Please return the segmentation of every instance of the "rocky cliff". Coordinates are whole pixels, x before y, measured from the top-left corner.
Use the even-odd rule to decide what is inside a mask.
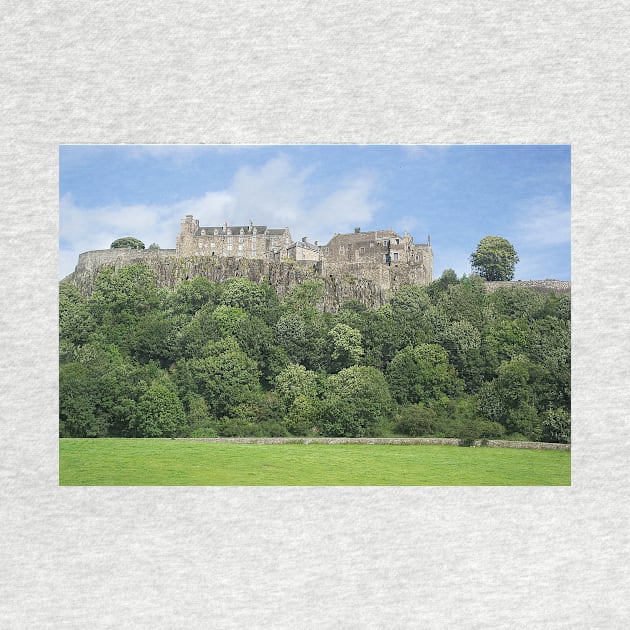
[[[239,258],[184,257],[175,256],[175,250],[143,250],[116,249],[92,251],[81,254],[75,271],[63,280],[76,284],[84,295],[91,294],[98,273],[106,267],[120,268],[133,263],[147,263],[155,272],[159,286],[173,288],[183,281],[202,275],[212,281],[219,282],[235,277],[244,277],[256,283],[267,282],[276,289],[281,300],[291,288],[310,279],[321,279],[325,286],[324,310],[335,312],[343,302],[353,299],[360,301],[369,307],[378,307],[386,302],[393,283],[384,283],[385,278],[378,276],[371,277],[367,269],[364,276],[348,274],[326,273],[326,269],[319,263],[303,261],[291,261],[273,262],[264,260]],[[399,281],[395,279],[393,286],[397,287]],[[376,282],[377,277],[384,282]]]
[[[244,277],[256,283],[267,282],[276,289],[281,300],[293,286],[310,279],[320,279],[324,282],[325,296],[322,306],[325,311],[336,312],[342,303],[349,300],[358,300],[370,308],[382,306],[396,289],[407,284],[417,285],[425,283],[417,276],[417,268],[403,264],[388,266],[366,263],[316,263],[309,261],[290,261],[274,262],[258,259],[177,256],[175,250],[154,250],[111,249],[86,252],[80,255],[76,270],[64,279],[78,286],[83,295],[88,295],[92,292],[97,274],[106,267],[120,268],[131,263],[147,263],[155,272],[159,286],[174,288],[181,282],[201,275],[212,281],[219,282],[235,277]],[[523,286],[547,293],[570,293],[570,283],[556,280],[537,281],[486,282],[487,291],[493,291],[504,286]]]

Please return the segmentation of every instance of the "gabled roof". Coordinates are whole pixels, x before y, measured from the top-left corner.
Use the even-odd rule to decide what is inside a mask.
[[[258,234],[264,234],[268,230],[267,226],[262,225],[254,226],[247,225],[245,226],[229,226],[228,224],[227,228],[232,231],[232,235],[239,235],[241,228],[245,234],[251,233],[255,227]],[[195,233],[196,236],[201,235],[201,231],[205,230],[207,235],[212,235],[216,229],[219,235],[227,233],[224,226],[211,226],[209,227],[199,227]]]
[[[300,247],[298,248],[308,249],[312,251],[319,252],[319,247],[310,243],[302,241],[297,241],[292,243],[288,249],[290,249],[294,247]]]

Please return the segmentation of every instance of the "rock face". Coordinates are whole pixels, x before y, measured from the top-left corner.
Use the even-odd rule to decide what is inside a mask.
[[[260,284],[267,282],[274,287],[281,300],[291,288],[308,280],[320,279],[324,282],[325,294],[322,309],[334,313],[344,301],[355,299],[372,308],[383,305],[394,287],[400,284],[401,274],[384,274],[380,271],[364,269],[364,276],[347,273],[337,275],[335,268],[328,274],[324,264],[310,261],[272,261],[229,257],[221,258],[201,256],[189,257],[176,256],[175,250],[144,250],[116,249],[91,251],[81,254],[75,271],[63,280],[77,285],[83,295],[90,295],[99,272],[106,267],[118,269],[133,263],[146,263],[155,271],[159,286],[173,288],[183,281],[202,276],[214,282],[221,282],[233,277],[243,277]]]
[[[420,266],[403,263],[387,265],[375,263],[366,263],[295,261],[276,261],[230,257],[180,256],[172,249],[152,250],[110,249],[92,251],[81,254],[75,271],[64,279],[76,285],[84,295],[91,295],[98,272],[107,267],[119,268],[134,263],[147,263],[155,272],[159,286],[173,288],[183,281],[202,276],[214,282],[221,282],[234,277],[243,277],[259,284],[266,282],[273,286],[281,300],[293,286],[309,280],[319,279],[324,282],[325,294],[321,307],[326,312],[336,312],[345,301],[358,300],[369,308],[376,308],[383,305],[394,292],[404,285],[428,285],[426,273]],[[487,282],[486,289],[491,292],[501,287],[523,286],[543,292],[570,293],[570,283],[556,280],[539,281]]]

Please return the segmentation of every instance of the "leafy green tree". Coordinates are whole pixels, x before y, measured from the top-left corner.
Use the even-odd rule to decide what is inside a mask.
[[[442,293],[446,291],[448,287],[459,282],[456,272],[451,268],[444,270],[441,276],[438,280],[431,282],[426,288],[427,295],[433,300],[434,300]]]
[[[80,345],[87,342],[90,336],[96,330],[96,322],[88,307],[87,301],[80,293],[77,287],[67,282],[61,282],[59,286],[59,332],[60,340],[66,340],[75,345]]]
[[[390,392],[382,372],[372,367],[360,366],[352,366],[330,376],[327,381],[327,386],[321,408],[321,430],[324,435],[354,437],[372,436],[380,434],[384,427],[391,419],[393,408],[393,403]]]
[[[401,433],[413,437],[425,436],[435,434],[439,425],[438,415],[432,407],[424,405],[416,404],[401,408],[396,419],[396,430]]]
[[[284,419],[284,425],[289,432],[293,435],[302,436],[309,436],[317,433],[320,415],[320,405],[318,400],[306,395],[298,395],[291,404]]]
[[[109,267],[100,272],[95,282],[95,286],[88,302],[90,310],[100,325],[106,327],[121,324],[126,325],[137,320],[142,313],[157,307],[160,303],[160,294],[157,288],[155,272],[146,264],[134,264],[125,266],[118,270]]]
[[[546,442],[559,443],[571,443],[571,421],[569,412],[561,408],[548,410],[543,416],[542,425],[542,432],[541,439]]]
[[[472,253],[470,259],[473,270],[477,271],[481,277],[489,281],[504,281],[513,279],[515,266],[519,259],[513,246],[509,241],[504,238],[496,236],[486,236],[479,243],[475,252]]]
[[[240,323],[248,318],[247,313],[240,307],[221,304],[212,312],[211,319],[216,323],[216,327],[220,336],[234,335]]]
[[[261,315],[263,313],[267,299],[267,295],[265,288],[245,278],[239,277],[235,277],[227,280],[223,283],[222,294],[220,300],[220,304],[232,307],[238,307],[251,314]]]
[[[99,437],[107,434],[107,427],[96,418],[96,384],[92,378],[87,367],[78,363],[68,363],[60,366],[59,396],[60,432],[60,437]]]
[[[111,243],[110,248],[124,248],[141,249],[145,249],[145,244],[138,239],[130,236],[117,239]]]
[[[324,297],[325,288],[323,280],[318,279],[314,280],[307,280],[304,282],[293,286],[288,292],[283,302],[283,309],[288,312],[299,313],[306,317],[313,313]]]
[[[233,409],[241,405],[249,405],[260,390],[259,374],[256,363],[243,352],[234,338],[228,337],[217,342],[209,342],[205,348],[205,357],[193,359],[187,362],[194,382],[198,391],[205,399],[211,413],[218,418],[229,415]]]
[[[135,433],[140,437],[173,437],[185,431],[186,421],[186,416],[183,405],[177,394],[175,387],[164,378],[155,380],[140,398],[137,409],[137,414],[130,424]]]
[[[154,243],[151,243],[148,249],[151,250],[159,250],[161,249],[158,243],[152,242]]]
[[[510,286],[512,287],[502,287],[490,294],[487,299],[489,304],[494,305],[498,315],[512,319],[536,319],[542,312],[546,301],[544,296],[538,292],[526,287]]]
[[[328,332],[328,336],[331,346],[331,358],[333,368],[337,371],[343,368],[358,364],[363,356],[362,339],[361,333],[357,330],[343,323],[339,323]]]
[[[385,374],[393,397],[400,404],[426,403],[432,400],[439,400],[450,395],[455,395],[461,391],[461,382],[457,377],[455,369],[449,362],[447,352],[441,347],[435,344],[422,344],[416,347],[408,346],[396,354],[386,370]]]
[[[278,343],[285,351],[290,361],[297,363],[301,363],[305,357],[307,338],[307,323],[301,315],[296,313],[289,313],[280,317],[275,327],[275,337]]]
[[[446,290],[437,297],[437,304],[439,311],[445,315],[449,321],[467,321],[481,331],[486,321],[487,309],[487,296],[483,280],[477,276],[470,277],[463,277],[457,284],[450,284]]]
[[[181,282],[176,288],[174,292],[171,296],[171,301],[172,307],[175,312],[193,315],[202,307],[208,304],[212,306],[218,305],[222,290],[220,283],[215,283],[202,276],[197,276],[192,279]]]
[[[537,408],[537,399],[534,386],[541,368],[524,355],[518,355],[507,361],[503,362],[499,368],[497,378],[483,386],[479,393],[479,407],[481,414],[491,421],[501,423],[509,434],[518,434],[533,440],[539,439],[541,432],[541,420]]]
[[[315,399],[317,395],[317,381],[315,373],[307,369],[302,365],[293,363],[289,365],[281,372],[276,377],[274,381],[274,388],[280,399],[288,409],[296,399],[300,396]]]

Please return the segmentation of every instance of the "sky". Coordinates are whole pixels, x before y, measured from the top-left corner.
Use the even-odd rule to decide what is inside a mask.
[[[470,256],[484,236],[503,236],[513,244],[520,259],[514,271],[516,280],[545,279],[570,280],[570,248],[571,158],[569,145],[61,145],[59,151],[60,279],[73,271],[80,252],[108,248],[117,237],[132,236],[164,248],[174,248],[181,220],[189,213],[200,220],[200,226],[249,224],[289,227],[294,241],[305,237],[325,245],[335,233],[388,229],[412,233],[415,243],[426,243],[429,234],[434,254],[434,280],[450,267],[460,276],[471,273]]]

